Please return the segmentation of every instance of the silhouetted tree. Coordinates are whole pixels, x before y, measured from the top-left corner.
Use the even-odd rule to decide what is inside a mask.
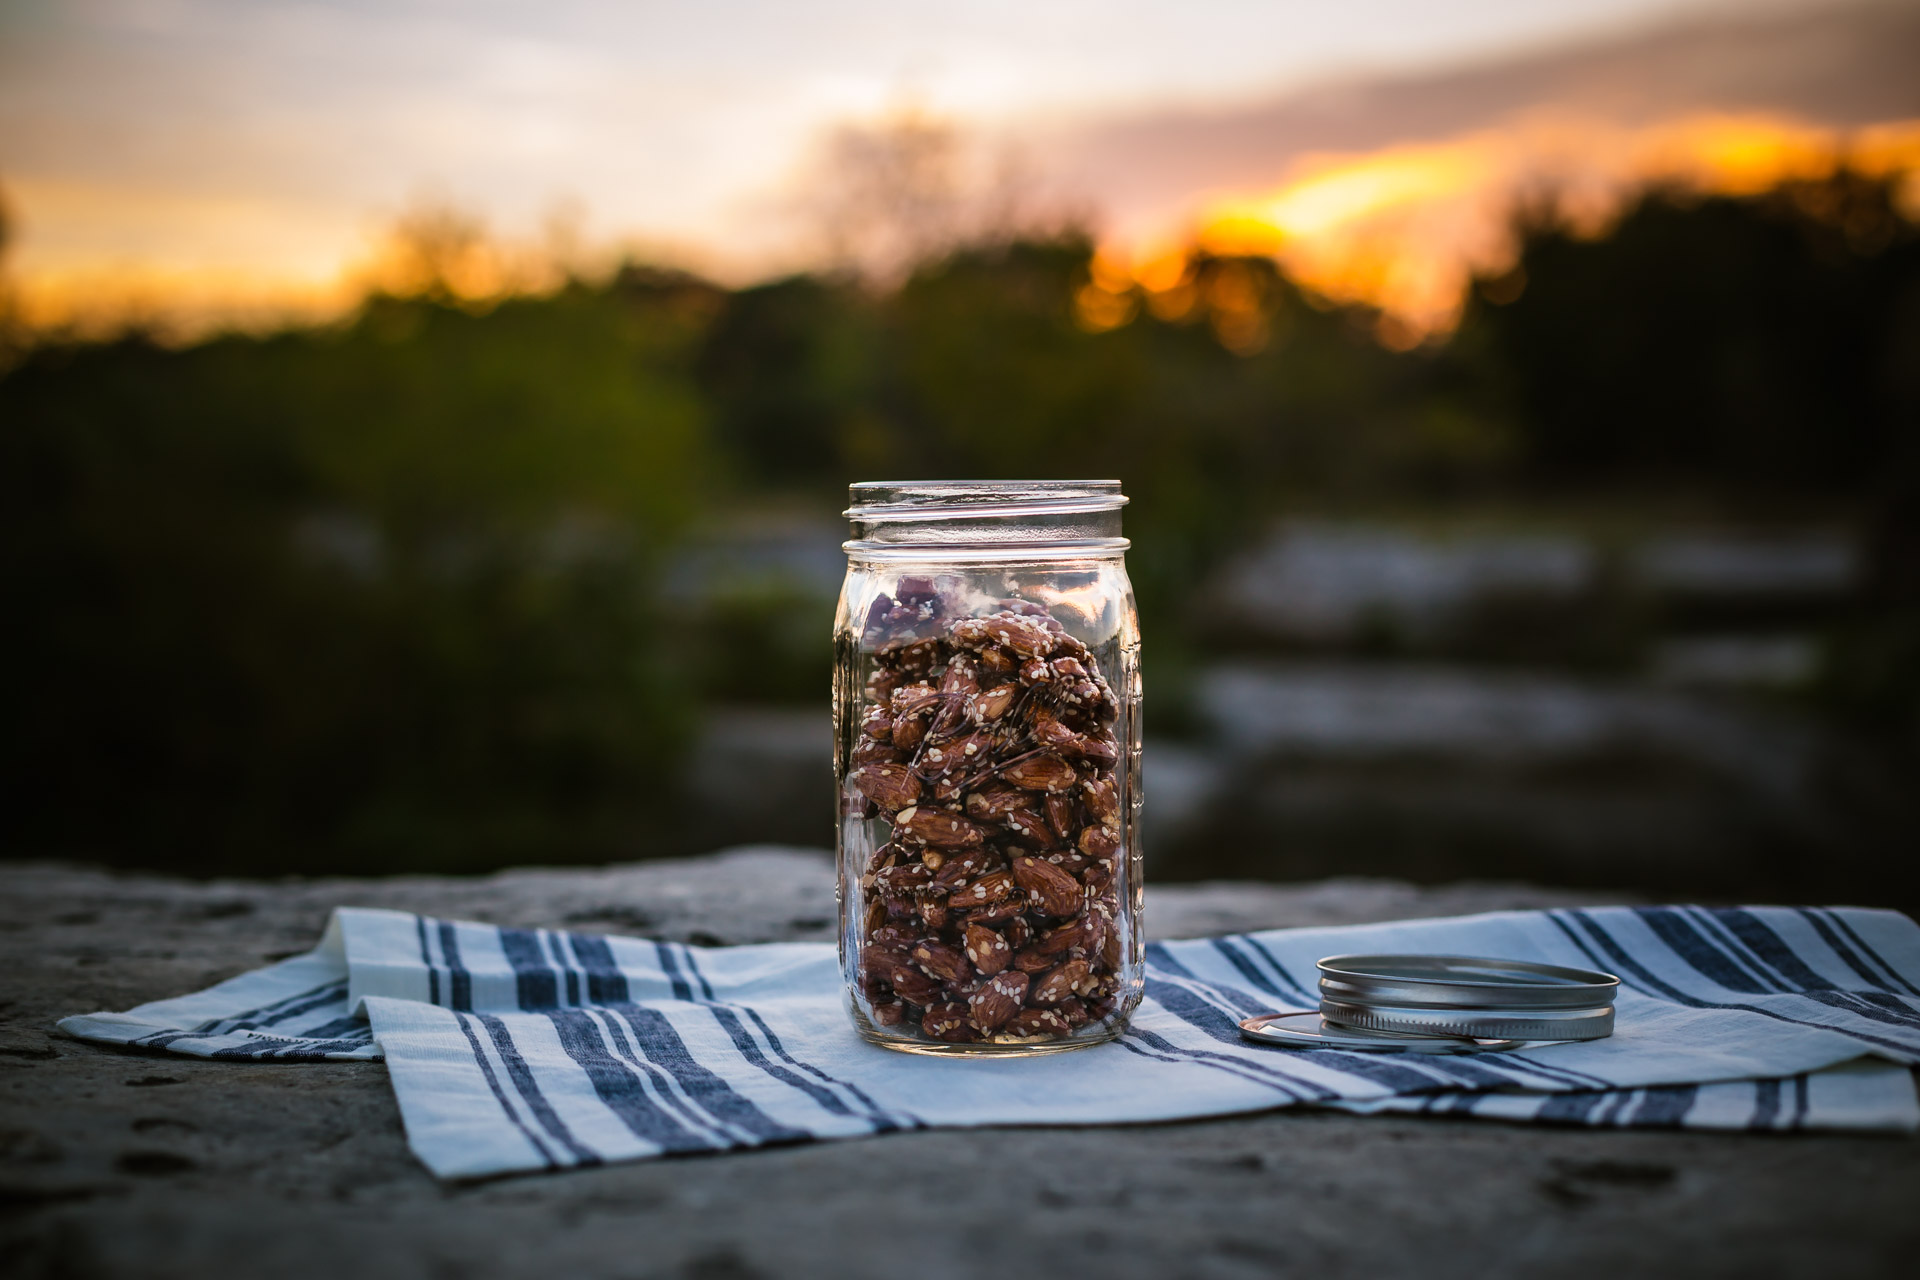
[[[1920,366],[1920,233],[1899,212],[1891,184],[1843,172],[1827,180],[1792,184],[1761,197],[1704,199],[1657,191],[1640,202],[1603,238],[1584,237],[1550,222],[1526,227],[1517,277],[1525,286],[1505,305],[1482,302],[1471,308],[1460,342],[1485,361],[1490,383],[1505,393],[1540,473],[1568,480],[1674,479],[1728,489],[1850,493],[1874,486],[1920,418],[1920,391],[1910,370]],[[1499,293],[1502,282],[1487,282],[1481,293]]]

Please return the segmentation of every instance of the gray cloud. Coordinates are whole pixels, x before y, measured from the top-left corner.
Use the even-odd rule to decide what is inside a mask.
[[[1104,120],[1055,138],[1044,150],[1046,169],[1122,223],[1135,225],[1171,214],[1196,191],[1269,185],[1306,153],[1357,151],[1447,138],[1545,109],[1590,115],[1626,126],[1693,112],[1775,112],[1838,128],[1920,116],[1920,4],[1882,2],[1795,8],[1746,17],[1729,12],[1442,70],[1337,81],[1230,109],[1152,111]]]

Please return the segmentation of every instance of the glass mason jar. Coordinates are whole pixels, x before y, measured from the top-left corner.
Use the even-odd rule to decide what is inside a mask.
[[[849,567],[838,609],[834,692],[841,957],[853,1021],[863,1038],[894,1049],[939,1054],[1035,1054],[1082,1047],[1119,1036],[1142,991],[1139,634],[1120,530],[1121,495],[1117,481],[954,481],[851,485]]]

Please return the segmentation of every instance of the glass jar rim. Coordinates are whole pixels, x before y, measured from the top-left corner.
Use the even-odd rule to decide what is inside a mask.
[[[1091,567],[1120,560],[1132,544],[1127,538],[1062,540],[1053,542],[940,544],[922,543],[885,544],[869,540],[852,540],[841,543],[852,565],[945,566],[992,565],[1006,567],[1031,564],[1058,567],[1079,562]]]
[[[850,507],[842,514],[848,519],[869,524],[988,518],[1016,519],[1023,517],[1096,513],[1117,510],[1128,503],[1118,480],[931,480],[857,482],[849,486]]]

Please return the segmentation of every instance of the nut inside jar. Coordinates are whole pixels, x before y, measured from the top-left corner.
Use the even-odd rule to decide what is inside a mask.
[[[905,576],[868,611],[860,646],[872,662],[856,717],[860,729],[847,763],[843,796],[847,817],[886,831],[859,878],[852,942],[861,1004],[877,1029],[936,1042],[1023,1045],[1067,1039],[1116,1011],[1124,956],[1122,800],[1115,773],[1123,752],[1114,727],[1121,708],[1096,656],[1038,602],[1007,598],[962,615],[930,577]]]

